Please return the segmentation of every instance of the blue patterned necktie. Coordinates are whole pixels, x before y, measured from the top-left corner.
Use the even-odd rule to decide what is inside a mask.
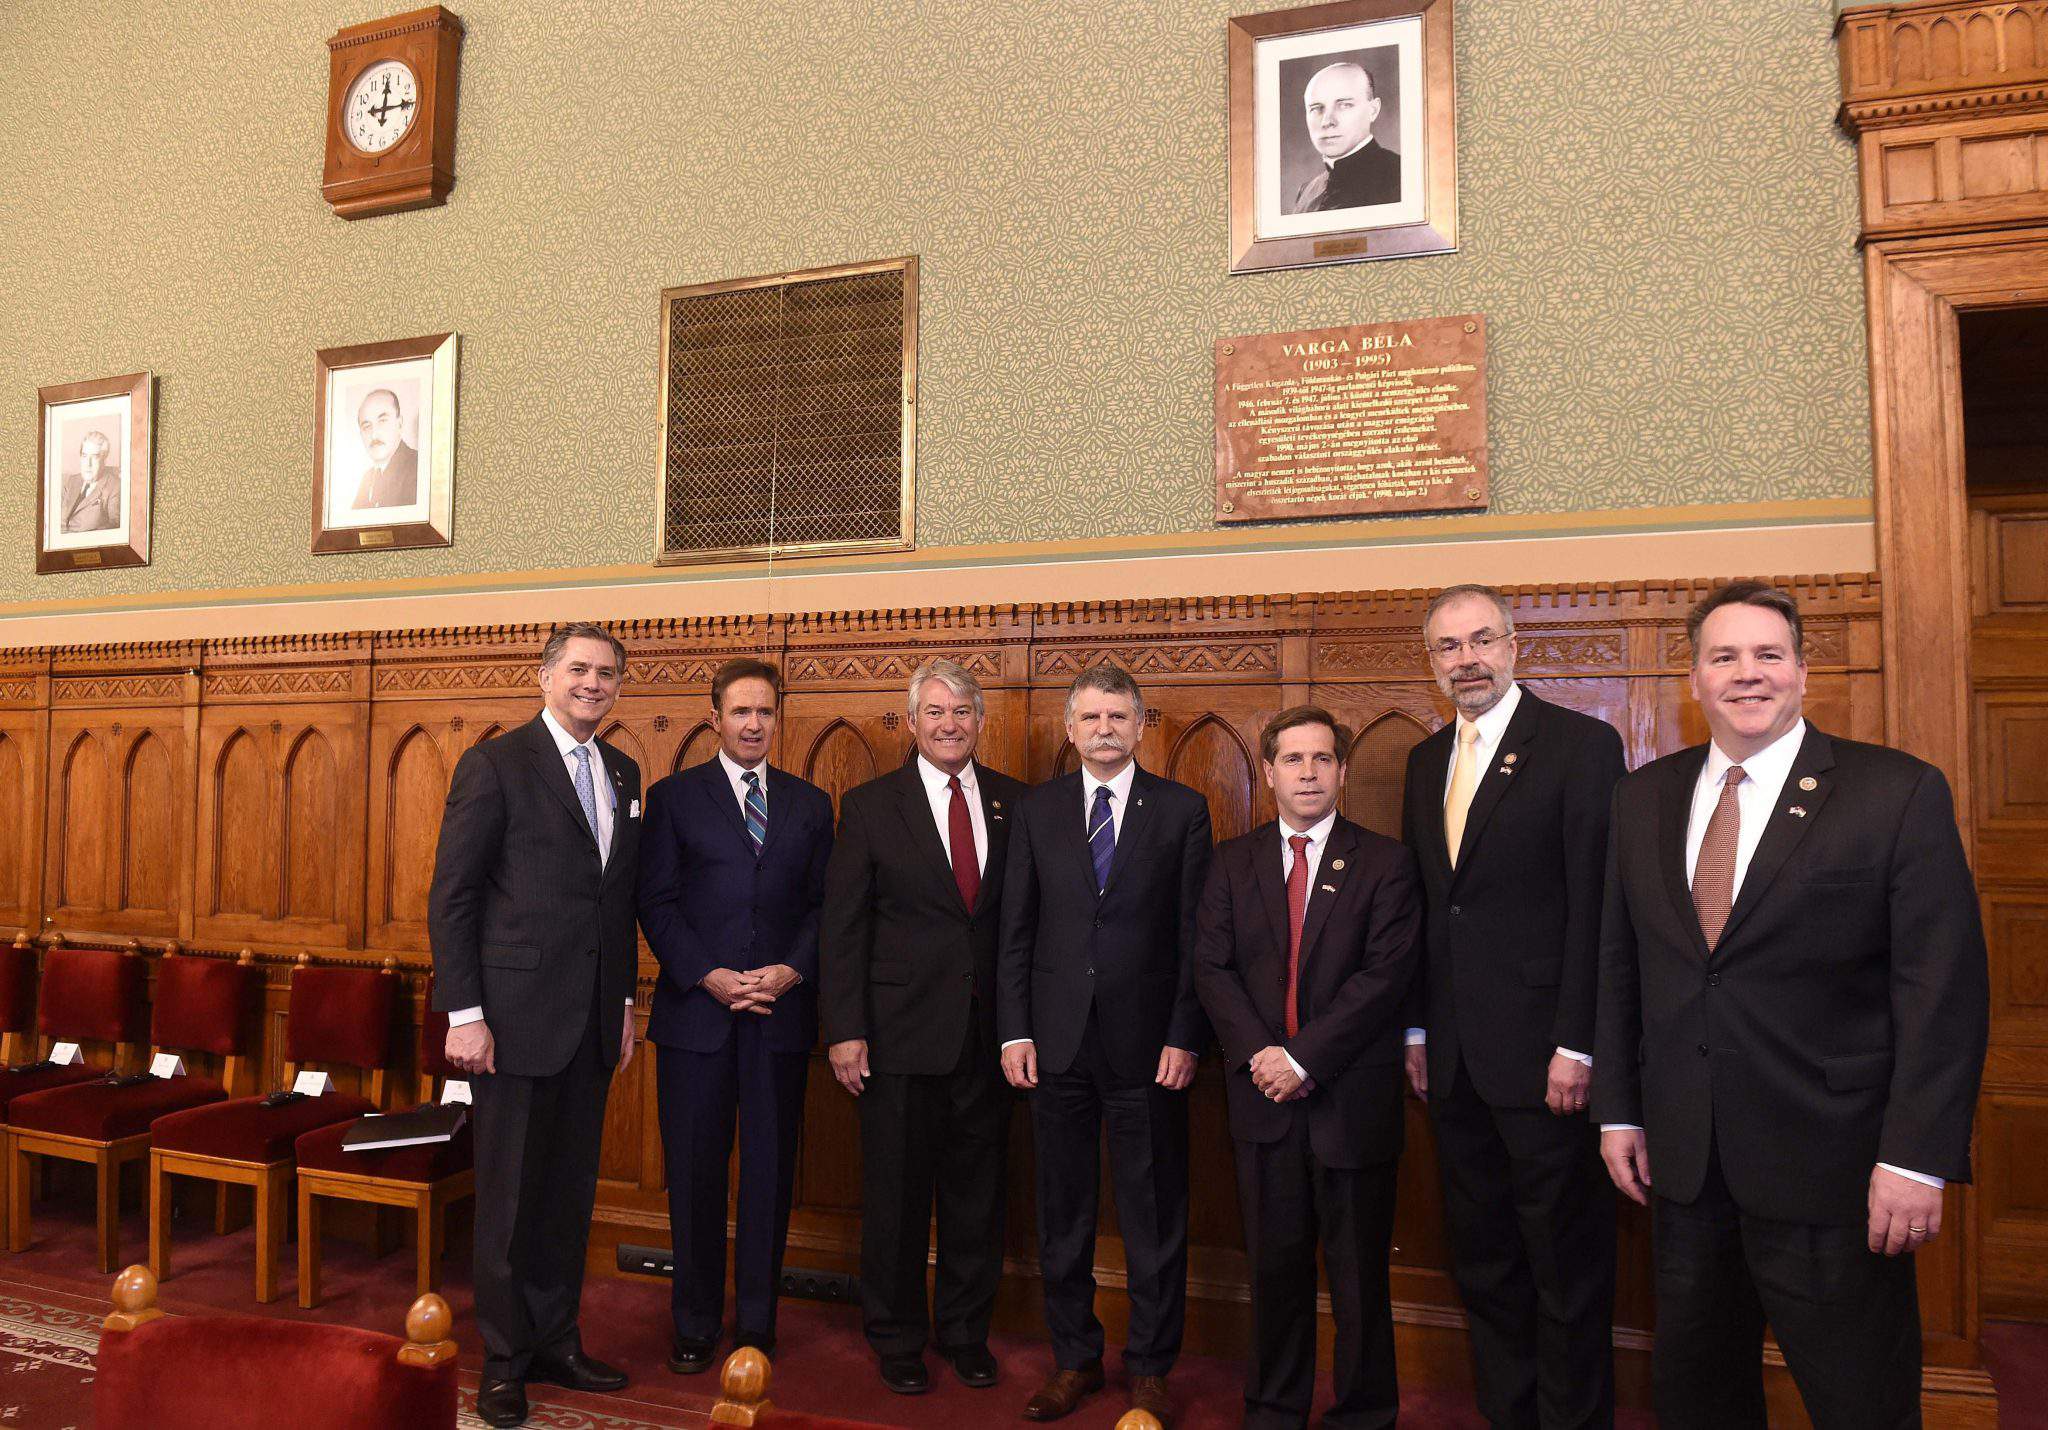
[[[743,771],[742,780],[746,786],[745,805],[745,820],[747,832],[758,855],[764,844],[767,831],[767,807],[759,776],[755,770]]]
[[[1099,893],[1106,888],[1114,858],[1116,838],[1115,825],[1111,805],[1112,792],[1106,785],[1096,787],[1094,802],[1089,818],[1088,840]]]
[[[578,763],[573,782],[576,793],[594,840],[598,843],[601,854],[603,843],[599,828],[591,767],[591,754],[588,745],[576,745],[572,751]]]

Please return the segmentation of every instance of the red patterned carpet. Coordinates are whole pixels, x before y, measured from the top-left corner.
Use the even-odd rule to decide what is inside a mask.
[[[91,1269],[92,1228],[89,1210],[58,1197],[37,1205],[32,1245],[18,1256],[0,1255],[0,1429],[64,1430],[89,1426],[92,1359],[112,1280]],[[1023,1402],[1051,1368],[1046,1344],[1017,1336],[995,1338],[1004,1380],[991,1390],[969,1391],[933,1357],[933,1392],[917,1398],[896,1397],[880,1387],[853,1308],[785,1301],[773,1396],[781,1408],[913,1430],[997,1421],[1018,1423]],[[632,1383],[620,1396],[593,1396],[536,1386],[530,1424],[543,1430],[674,1430],[707,1426],[716,1389],[712,1376],[684,1378],[667,1373],[667,1283],[607,1275],[587,1283],[584,1320],[589,1351],[626,1368]],[[266,1309],[253,1305],[251,1230],[214,1238],[207,1218],[178,1229],[159,1305],[174,1315],[265,1313],[294,1319],[329,1320],[397,1334],[412,1295],[410,1255],[398,1251],[378,1261],[353,1243],[329,1239],[323,1276],[328,1303],[314,1312],[299,1310],[289,1244],[281,1300]],[[2002,1391],[2002,1425],[2009,1430],[2048,1430],[2048,1327],[1995,1325],[1986,1329],[1986,1354]],[[1240,1368],[1235,1362],[1186,1356],[1171,1379],[1184,1430],[1230,1430],[1240,1424]],[[445,1294],[454,1311],[463,1364],[461,1426],[481,1426],[472,1413],[480,1355],[470,1314],[466,1246],[449,1257]],[[1447,1430],[1484,1430],[1470,1402],[1429,1391],[1404,1394],[1403,1423]],[[1126,1405],[1112,1356],[1110,1388],[1065,1423],[1075,1430],[1110,1430]],[[142,1258],[145,1226],[138,1215],[124,1220],[124,1261]],[[1620,1424],[1633,1430],[1652,1424],[1647,1415],[1630,1414]]]

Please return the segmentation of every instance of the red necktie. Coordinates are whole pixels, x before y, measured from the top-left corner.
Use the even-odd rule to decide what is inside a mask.
[[[951,793],[948,820],[948,839],[954,876],[965,907],[971,913],[975,909],[981,880],[970,813],[959,777],[953,776],[948,778]]]
[[[1284,1019],[1287,1036],[1294,1037],[1299,1031],[1298,1003],[1300,954],[1308,891],[1309,875],[1306,852],[1310,839],[1305,835],[1291,835],[1288,840],[1294,854],[1287,880],[1287,894],[1289,918],[1288,970]]]

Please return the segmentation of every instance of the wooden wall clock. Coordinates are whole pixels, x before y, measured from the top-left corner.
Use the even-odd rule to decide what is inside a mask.
[[[341,218],[355,219],[442,204],[454,185],[458,62],[464,27],[459,17],[441,6],[431,7],[341,29],[330,40],[330,85],[323,194]]]

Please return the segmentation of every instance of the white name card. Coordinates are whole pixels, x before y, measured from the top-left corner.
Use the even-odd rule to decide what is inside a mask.
[[[157,1053],[151,1063],[150,1072],[152,1076],[159,1078],[170,1078],[185,1075],[186,1069],[181,1057],[174,1053]]]
[[[55,1064],[65,1066],[80,1063],[82,1059],[81,1049],[76,1042],[59,1042],[54,1045],[49,1054],[49,1060]]]
[[[301,1071],[295,1080],[292,1091],[310,1096],[322,1096],[332,1089],[332,1080],[326,1071]]]
[[[472,1105],[471,1085],[467,1080],[451,1079],[445,1083],[440,1099],[442,1105],[457,1103]]]

